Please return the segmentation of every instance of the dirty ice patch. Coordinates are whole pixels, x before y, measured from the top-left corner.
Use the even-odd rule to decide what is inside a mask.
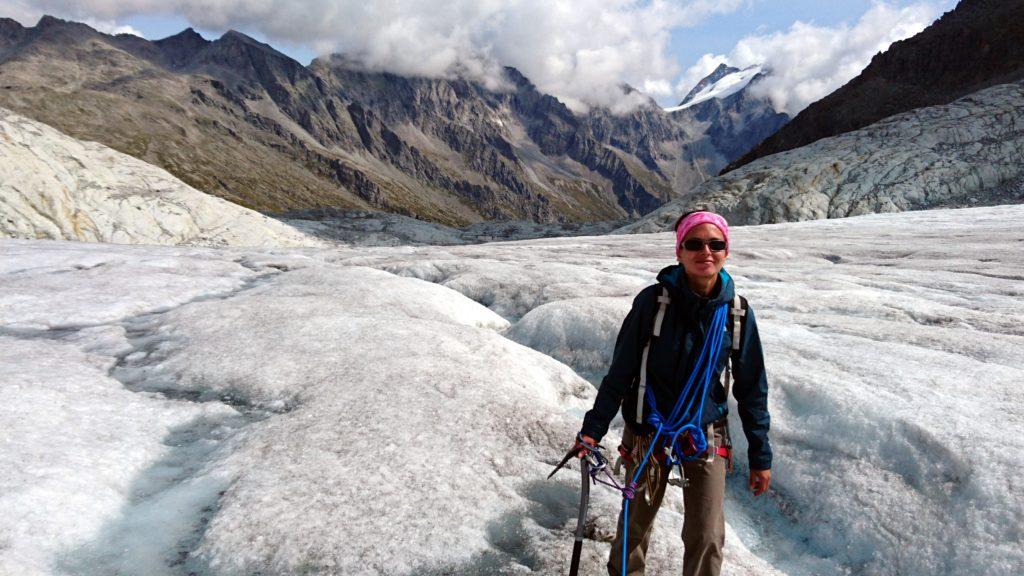
[[[153,247],[115,247],[100,244],[104,249],[82,249],[80,244],[56,242],[31,242],[5,241],[2,248],[4,266],[10,270],[0,282],[0,324],[10,329],[50,329],[79,327],[118,321],[133,316],[172,307],[200,297],[228,293],[239,288],[257,273],[231,260],[205,251],[171,248],[161,250]]]
[[[455,259],[418,261],[387,264],[384,269],[403,276],[409,276],[433,282],[459,292],[471,299],[484,305],[506,318],[520,318],[529,311],[545,303],[582,297],[605,296],[632,296],[653,281],[653,275],[649,278],[602,271],[589,266],[538,261],[517,262],[486,259]]]
[[[85,354],[74,345],[43,339],[21,340],[0,336],[0,470],[0,507],[4,512],[4,521],[0,525],[0,565],[7,574],[43,574],[62,573],[57,566],[95,542],[112,524],[116,524],[143,482],[144,472],[173,449],[163,442],[172,430],[219,408],[182,404],[130,392],[101,368],[110,361]]]
[[[631,298],[599,298],[561,300],[542,305],[530,311],[511,327],[506,336],[515,341],[552,357],[572,367],[583,376],[596,383],[607,369],[610,364],[618,331],[631,306]]]

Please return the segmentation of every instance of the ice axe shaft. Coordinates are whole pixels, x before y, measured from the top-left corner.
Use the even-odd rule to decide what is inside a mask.
[[[570,569],[569,576],[578,576],[583,541],[589,502],[590,474],[589,469],[590,465],[588,457],[581,459],[581,479],[582,479],[580,504]]]

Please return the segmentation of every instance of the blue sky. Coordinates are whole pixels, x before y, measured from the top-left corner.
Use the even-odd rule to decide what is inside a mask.
[[[743,37],[756,34],[763,35],[787,30],[796,21],[812,22],[819,25],[831,27],[844,23],[852,24],[866,12],[875,3],[869,0],[754,0],[733,13],[710,16],[704,23],[693,28],[677,30],[672,37],[671,50],[685,67],[692,64],[704,53],[727,53]],[[902,1],[889,3],[896,6],[913,4],[915,2]]]
[[[766,89],[778,108],[793,113],[848,81],[893,41],[914,35],[956,4],[954,0],[521,0],[483,2],[477,0],[179,0],[0,0],[0,15],[11,16],[30,26],[42,12],[89,23],[106,32],[130,30],[152,40],[166,37],[191,26],[211,40],[232,28],[264,41],[306,65],[319,53],[340,52],[355,56],[369,68],[436,77],[456,70],[497,86],[502,65],[516,66],[544,91],[556,95],[575,110],[598,104],[624,110],[638,104],[623,96],[618,84],[625,81],[667,106],[676,103],[697,80],[723,61],[738,67],[764,63],[778,75]],[[154,12],[154,6],[163,6],[166,12]]]

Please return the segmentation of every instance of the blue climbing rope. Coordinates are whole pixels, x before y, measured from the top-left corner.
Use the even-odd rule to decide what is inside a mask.
[[[623,489],[622,575],[626,576],[627,571],[628,545],[629,505],[636,492],[639,479],[659,439],[664,437],[669,440],[662,445],[670,448],[668,466],[698,459],[707,449],[707,440],[705,432],[700,426],[703,415],[704,403],[717,366],[722,347],[722,334],[725,329],[728,313],[728,303],[723,303],[715,312],[697,360],[668,419],[658,411],[651,387],[646,390],[645,397],[650,407],[650,413],[646,419],[647,423],[656,428],[656,432],[632,479]],[[689,449],[689,455],[678,444],[679,439],[684,433],[688,433],[693,442],[695,451]]]

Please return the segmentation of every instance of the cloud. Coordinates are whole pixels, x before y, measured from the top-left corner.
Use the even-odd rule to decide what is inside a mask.
[[[942,6],[934,2],[921,3],[900,7],[880,2],[875,4],[852,26],[845,24],[835,27],[826,27],[798,21],[786,31],[746,37],[740,40],[728,56],[707,54],[686,72],[677,87],[691,86],[722,61],[740,68],[755,64],[765,64],[773,73],[756,86],[757,91],[769,97],[776,109],[793,115],[840,87],[860,73],[876,53],[884,51],[894,42],[917,34],[933,22],[941,13]]]
[[[674,95],[673,87],[669,81],[664,79],[646,79],[640,87],[640,89],[646,94],[655,98]]]
[[[503,64],[517,67],[543,91],[554,94],[578,111],[597,104],[625,111],[647,100],[621,90],[621,82],[661,92],[679,73],[678,61],[668,52],[672,30],[695,25],[712,15],[733,12],[747,0],[461,0],[390,0],[31,0],[33,9],[75,18],[114,22],[136,14],[174,13],[184,17],[197,27],[215,30],[233,28],[259,33],[269,41],[310,46],[322,54],[341,52],[370,68],[410,75],[441,77],[461,72],[496,86]],[[24,7],[24,0],[0,0],[0,6],[15,4]]]
[[[112,35],[125,34],[129,34],[141,37],[144,35],[130,25],[120,25],[114,20],[99,20],[88,18],[82,22],[101,32]]]

